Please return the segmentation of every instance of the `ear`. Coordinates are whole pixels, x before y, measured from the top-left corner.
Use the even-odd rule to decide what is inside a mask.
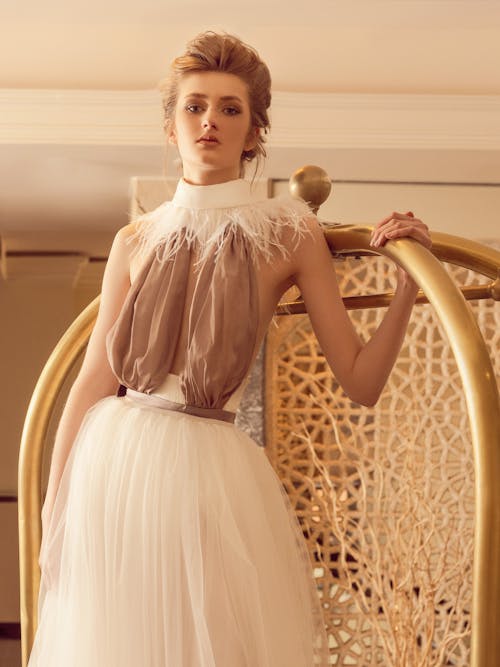
[[[177,139],[175,131],[173,128],[168,131],[168,141],[170,144],[177,145]]]
[[[251,127],[247,135],[246,141],[244,145],[244,150],[246,151],[254,149],[257,145],[260,134],[260,127]]]
[[[177,138],[174,123],[172,122],[168,122],[168,120],[164,127],[167,138],[168,143],[175,145],[177,145]]]

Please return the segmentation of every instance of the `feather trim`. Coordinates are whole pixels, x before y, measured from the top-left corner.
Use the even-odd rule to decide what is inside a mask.
[[[287,195],[227,208],[196,209],[179,206],[168,200],[152,211],[141,216],[134,221],[137,229],[126,238],[126,244],[135,243],[133,254],[149,254],[155,247],[158,260],[164,262],[171,258],[185,241],[190,245],[198,241],[201,251],[196,263],[203,263],[215,247],[215,256],[216,260],[226,238],[239,230],[248,242],[253,261],[261,254],[266,260],[270,260],[277,249],[286,258],[289,254],[288,248],[282,243],[281,234],[284,227],[292,228],[296,240],[295,249],[305,232],[310,232],[305,221],[314,215],[305,202]],[[182,229],[186,234],[177,234]]]

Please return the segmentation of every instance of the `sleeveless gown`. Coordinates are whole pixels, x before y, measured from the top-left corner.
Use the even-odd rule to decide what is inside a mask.
[[[272,251],[287,251],[280,243],[281,230],[290,225],[300,238],[310,211],[304,202],[287,197],[258,201],[243,179],[210,186],[194,186],[180,180],[173,200],[140,218],[131,240],[145,259],[107,340],[108,359],[123,391],[100,400],[87,411],[66,463],[49,525],[42,539],[38,625],[28,667],[309,667],[330,664],[321,606],[301,528],[284,489],[261,446],[221,415],[236,411],[247,380],[257,334],[258,298],[254,261],[259,256],[270,260]],[[185,311],[189,319],[185,366],[179,375],[169,372]],[[194,413],[161,408],[151,398],[191,407]],[[193,266],[197,274],[189,304],[186,283]]]

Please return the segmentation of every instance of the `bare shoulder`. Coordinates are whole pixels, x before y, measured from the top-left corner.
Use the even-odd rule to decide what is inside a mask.
[[[323,227],[315,215],[311,213],[311,215],[303,219],[300,235],[292,227],[285,227],[282,234],[282,242],[287,251],[289,268],[292,274],[296,275],[306,268],[308,264],[313,265],[318,261],[323,261],[329,254],[328,246],[326,240]]]
[[[142,257],[140,253],[136,252],[139,244],[139,236],[137,233],[145,221],[135,220],[125,225],[119,229],[116,235],[120,244],[122,245],[128,266],[130,279],[130,283],[132,283],[141,263]]]
[[[135,220],[123,226],[118,230],[117,234],[119,234],[124,241],[126,240],[137,232],[143,222],[139,221],[140,220]]]
[[[262,285],[261,293],[267,292],[274,298],[279,299],[287,289],[297,282],[297,275],[304,271],[304,262],[307,261],[314,266],[314,255],[317,248],[326,243],[322,229],[315,216],[312,214],[301,221],[300,230],[291,225],[283,225],[280,230],[278,242],[272,251],[272,257],[260,262],[258,276]]]

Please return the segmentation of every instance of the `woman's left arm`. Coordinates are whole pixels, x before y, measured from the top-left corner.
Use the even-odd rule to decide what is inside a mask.
[[[309,226],[311,234],[304,237],[297,249],[295,260],[297,264],[294,280],[300,290],[321,348],[332,370],[348,395],[355,401],[367,405],[373,405],[379,397],[397,357],[402,344],[418,288],[406,271],[398,269],[398,282],[394,298],[378,328],[366,344],[361,342],[343,305],[331,256],[323,231],[316,219],[311,219]],[[432,247],[427,226],[410,212],[403,214],[394,212],[375,226],[371,243],[374,248],[384,245],[387,240],[404,237],[414,238],[426,247]]]

